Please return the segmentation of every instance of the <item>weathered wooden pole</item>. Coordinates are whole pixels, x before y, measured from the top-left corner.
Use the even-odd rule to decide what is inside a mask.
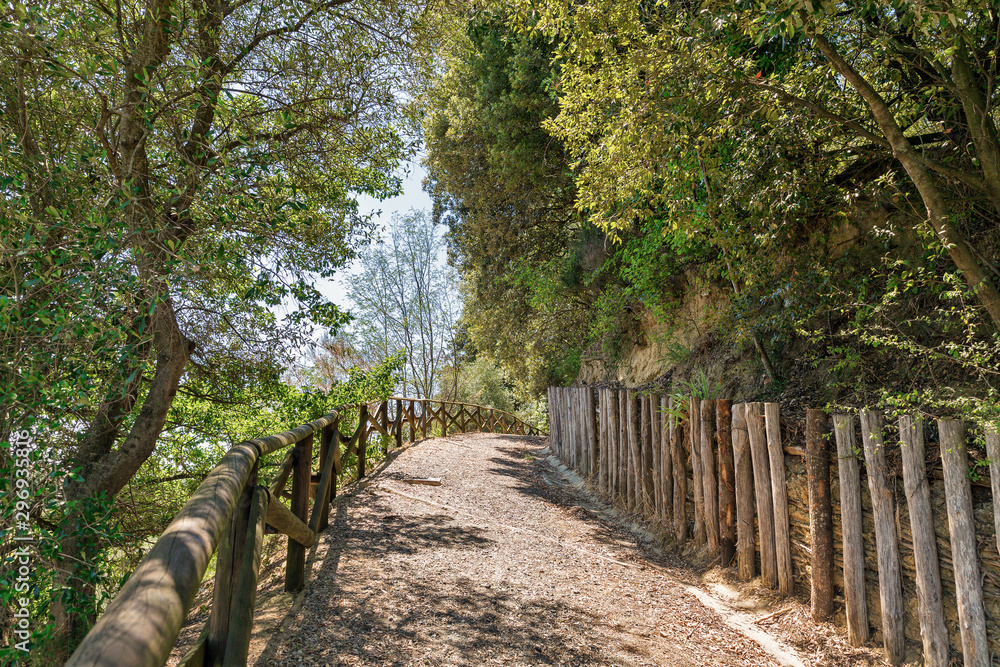
[[[233,511],[228,528],[223,532],[216,554],[216,570],[213,594],[212,608],[208,623],[208,635],[206,644],[205,665],[220,665],[224,657],[230,634],[233,598],[236,592],[239,569],[245,549],[254,491],[256,485],[258,465],[254,463],[253,468]]]
[[[672,508],[675,539],[680,546],[687,541],[686,497],[687,493],[686,460],[682,428],[677,418],[673,413],[674,401],[673,397],[668,397],[669,416],[669,436],[672,453],[674,475]]]
[[[735,554],[735,547],[737,532],[737,522],[735,488],[735,474],[734,453],[732,445],[732,403],[727,399],[717,399],[715,403],[716,419],[716,440],[718,444],[717,466],[719,474],[719,518],[721,567],[728,567],[732,564]]]
[[[719,551],[720,532],[718,504],[718,485],[716,480],[715,459],[715,405],[714,400],[702,400],[700,406],[701,463],[703,479],[702,488],[706,532],[709,554],[713,556],[718,555]]]
[[[640,453],[640,474],[642,493],[642,511],[647,517],[653,515],[655,510],[653,461],[650,404],[647,396],[639,395],[640,433],[639,449]]]
[[[895,519],[895,501],[888,478],[882,419],[879,413],[866,409],[861,411],[862,434],[875,526],[883,641],[888,660],[894,665],[901,665],[904,655],[903,610],[897,537]]]
[[[244,548],[239,571],[238,581],[232,602],[229,636],[226,646],[223,667],[246,667],[252,632],[265,522],[270,493],[266,488],[257,484],[253,490]]]
[[[755,559],[753,468],[752,464],[748,430],[745,415],[747,404],[742,403],[732,406],[732,439],[734,455],[735,479],[735,497],[737,517],[737,557],[738,575],[741,580],[749,582],[756,574]]]
[[[899,429],[903,468],[904,485],[913,541],[920,624],[925,667],[944,667],[948,664],[949,641],[944,619],[939,564],[930,499],[929,485],[926,472],[923,422],[904,415],[899,418]]]
[[[586,387],[586,398],[589,438],[588,475],[593,476],[598,474],[599,460],[599,449],[600,445],[599,436],[597,407],[595,391],[593,387]]]
[[[961,634],[963,662],[966,667],[987,667],[992,663],[987,640],[982,580],[979,567],[971,491],[968,475],[969,468],[965,437],[965,423],[958,420],[938,420],[938,425],[948,513],[949,530],[955,579],[958,615]]]
[[[361,430],[357,445],[357,479],[359,480],[365,477],[366,471],[366,462],[368,431],[367,425],[368,415],[368,410],[367,405],[362,404],[359,408],[359,423]]]
[[[772,497],[771,470],[765,431],[763,404],[755,402],[745,404],[744,414],[747,424],[754,475],[758,530],[758,542],[760,553],[762,582],[769,588],[778,588],[778,576],[775,547],[774,522],[774,513]]]
[[[660,438],[662,483],[661,483],[663,512],[661,518],[662,525],[667,532],[673,531],[673,483],[674,479],[673,458],[673,445],[670,439],[670,430],[667,410],[668,397],[660,395],[658,399],[658,419]]]
[[[427,432],[429,424],[428,403],[426,399],[420,399],[421,411],[420,419],[421,431],[421,437],[426,440],[427,437]]]
[[[628,428],[629,438],[631,491],[630,496],[630,509],[639,512],[643,511],[644,493],[642,470],[642,456],[640,448],[641,428],[641,411],[638,395],[631,390],[628,395],[628,413],[629,419]]]
[[[321,507],[318,524],[316,530],[324,530],[329,524],[330,503],[336,495],[337,471],[339,460],[339,420],[324,427],[321,433],[320,470],[325,472],[329,466],[330,471],[329,480],[327,484],[325,496]]]
[[[650,395],[645,398],[648,405],[651,455],[653,514],[656,524],[660,523],[663,509],[662,504],[662,466],[660,444],[660,434],[658,426],[658,396]]]
[[[985,430],[985,440],[990,472],[995,535],[995,542],[999,553],[1000,551],[1000,437],[995,426],[988,426]]]
[[[310,434],[298,442],[293,449],[293,458],[291,512],[304,523],[308,522],[309,498],[311,475],[313,436]],[[284,591],[297,592],[304,587],[304,579],[306,548],[289,538],[287,546],[286,569]],[[367,406],[363,404],[362,409],[367,411]]]
[[[794,580],[791,553],[791,541],[789,529],[787,494],[783,447],[781,439],[780,416],[780,407],[778,403],[765,403],[764,406],[772,489],[772,498],[774,514],[775,548],[779,591],[785,595],[792,595],[794,588]]]
[[[837,414],[833,418],[838,456],[838,474],[840,498],[845,606],[850,644],[856,647],[864,645],[870,636],[866,602],[863,525],[861,499],[861,484],[853,415]]]
[[[627,392],[623,390],[618,390],[618,427],[619,431],[618,454],[619,465],[617,473],[619,477],[619,498],[623,508],[628,506],[630,458],[628,440],[628,417]]]
[[[688,422],[688,431],[693,473],[692,477],[693,485],[694,519],[694,526],[693,535],[695,543],[699,547],[705,544],[706,540],[705,513],[705,504],[703,492],[703,471],[701,463],[701,419],[700,400],[692,396],[689,403]]]
[[[404,416],[401,398],[395,401],[395,414],[393,434],[394,436],[394,446],[397,448],[402,448],[403,415]]]
[[[827,443],[828,433],[828,422],[826,413],[819,409],[808,409],[806,415],[806,456],[808,487],[811,545],[811,614],[815,621],[827,621],[833,610],[833,523],[831,494],[830,459]]]

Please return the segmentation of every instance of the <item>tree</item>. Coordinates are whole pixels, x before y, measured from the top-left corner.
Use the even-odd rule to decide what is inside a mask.
[[[463,279],[464,318],[475,346],[503,366],[510,376],[521,378],[537,390],[579,359],[579,341],[586,327],[584,313],[591,294],[575,281],[565,284],[563,277],[583,236],[582,219],[573,208],[574,184],[563,145],[542,128],[542,121],[559,110],[552,89],[556,74],[551,62],[555,42],[546,36],[521,34],[510,29],[508,12],[501,8],[490,11],[452,14],[437,53],[443,68],[419,97],[427,151],[428,190],[434,201],[434,217],[448,224],[450,254]]]
[[[1,219],[0,319],[3,323],[0,416],[0,436],[25,427],[45,438],[60,471],[69,473],[61,504],[34,507],[48,525],[64,525],[65,533],[53,532],[63,563],[78,562],[77,573],[90,571],[72,526],[82,527],[83,504],[118,493],[154,451],[178,392],[207,390],[209,399],[225,400],[234,385],[273,383],[297,344],[307,339],[311,323],[336,327],[346,318],[311,286],[314,275],[329,275],[348,259],[369,221],[357,215],[353,192],[384,196],[399,190],[394,169],[406,151],[400,95],[422,64],[411,42],[418,37],[422,4],[405,0],[247,3],[150,0],[110,5],[101,2],[5,5],[0,22]],[[66,567],[53,610],[62,636],[78,635],[94,612],[93,583],[77,577]],[[287,298],[296,308],[280,324],[271,310]],[[73,590],[86,607],[70,611],[66,604]]]
[[[353,348],[361,358],[373,363],[402,350],[407,362],[402,376],[402,392],[424,398],[432,397],[437,390],[440,370],[454,355],[453,339],[461,306],[457,298],[455,279],[450,268],[443,263],[444,242],[431,218],[423,212],[412,210],[404,215],[394,214],[386,227],[383,241],[359,252],[359,271],[347,278],[348,295],[353,304],[352,313],[355,319],[351,329]]]

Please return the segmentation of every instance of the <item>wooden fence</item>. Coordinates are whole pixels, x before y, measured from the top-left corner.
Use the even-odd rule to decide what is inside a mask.
[[[540,431],[508,413],[477,405],[431,400],[396,397],[377,403],[339,408],[319,419],[284,433],[243,442],[231,448],[197,489],[145,557],[68,661],[69,666],[164,666],[210,562],[217,549],[215,582],[210,617],[194,648],[179,663],[185,667],[246,665],[261,561],[262,542],[266,527],[289,536],[284,580],[287,592],[301,590],[305,582],[306,551],[328,525],[329,509],[348,458],[356,457],[356,479],[364,478],[370,433],[381,433],[397,447],[418,437],[471,430],[534,435]],[[290,447],[269,485],[260,482],[258,462],[263,456]],[[318,435],[318,470],[312,471],[314,436]],[[359,426],[348,434],[340,430],[356,420]],[[279,500],[284,497],[290,500],[288,508]],[[291,493],[284,491],[291,476]]]
[[[889,662],[902,664],[905,636],[922,643],[925,666],[949,665],[949,649],[961,654],[965,666],[988,667],[997,637],[987,637],[987,602],[996,605],[997,535],[1000,531],[1000,438],[992,428],[983,428],[992,485],[991,499],[974,508],[967,445],[966,423],[938,419],[936,431],[910,415],[899,417],[898,426],[886,425],[878,411],[861,410],[859,416],[806,411],[804,447],[788,444],[778,404],[684,399],[610,388],[554,387],[549,390],[551,449],[562,461],[585,476],[605,499],[644,517],[678,546],[693,541],[724,566],[735,566],[740,580],[750,580],[759,574],[764,585],[785,594],[794,594],[797,580],[809,586],[812,616],[819,621],[832,618],[836,588],[842,593],[849,640],[855,647],[868,641],[870,623],[878,625]],[[977,528],[994,539],[978,543],[976,519],[991,509],[995,524]],[[895,480],[901,470],[905,498],[897,498]],[[800,512],[798,499],[805,495],[807,512]],[[987,482],[980,482],[976,491],[985,494]],[[938,450],[938,456],[925,457],[925,450]]]

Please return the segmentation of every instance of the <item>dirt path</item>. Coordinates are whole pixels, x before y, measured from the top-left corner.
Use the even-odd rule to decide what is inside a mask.
[[[254,643],[251,664],[270,665],[775,665],[782,664],[687,591],[698,581],[690,571],[650,562],[638,551],[633,537],[614,522],[590,508],[540,456],[544,438],[471,434],[425,441],[403,452],[361,492],[339,503],[311,560],[310,584],[277,632]],[[442,486],[417,486],[401,481],[412,477],[441,477]]]

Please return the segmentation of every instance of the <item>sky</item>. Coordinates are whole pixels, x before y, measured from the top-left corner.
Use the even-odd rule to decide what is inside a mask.
[[[380,201],[364,194],[358,197],[359,213],[364,214],[380,211],[378,222],[384,223],[390,220],[393,213],[405,213],[411,209],[430,211],[432,204],[430,198],[420,187],[426,175],[425,169],[417,161],[409,161],[401,170],[401,175],[405,174],[403,182],[403,192],[400,196]],[[331,280],[317,280],[316,287],[323,295],[342,308],[349,309],[350,302],[346,295],[346,290],[337,277]],[[349,274],[353,267],[347,266],[342,275]]]

